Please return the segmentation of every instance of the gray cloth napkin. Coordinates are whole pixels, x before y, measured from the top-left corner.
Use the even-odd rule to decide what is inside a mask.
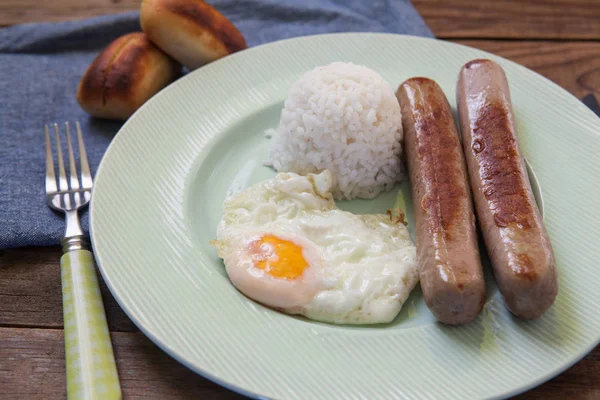
[[[75,99],[77,86],[88,65],[109,42],[126,33],[140,30],[138,12],[112,16],[60,23],[25,24],[0,30],[0,249],[36,245],[41,246],[58,244],[64,229],[63,215],[52,212],[46,205],[44,182],[45,172],[43,130],[44,125],[51,122],[80,121],[91,167],[95,171],[106,148],[120,127],[121,123],[92,118],[81,110]],[[287,38],[330,32],[386,32],[428,36],[433,35],[408,0],[215,0],[210,2],[239,28],[250,46]],[[83,230],[88,231],[88,216],[84,213],[82,220]]]

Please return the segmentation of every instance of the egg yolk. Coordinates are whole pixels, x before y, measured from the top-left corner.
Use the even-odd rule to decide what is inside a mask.
[[[300,277],[308,266],[308,264],[303,255],[302,247],[290,241],[281,239],[273,235],[266,235],[251,243],[250,248],[255,268],[263,270],[273,277],[277,278],[293,280]]]

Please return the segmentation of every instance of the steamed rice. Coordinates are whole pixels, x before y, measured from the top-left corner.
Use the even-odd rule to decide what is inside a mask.
[[[402,129],[400,108],[392,87],[376,72],[366,67],[348,63],[337,62],[308,71],[294,84],[290,91],[281,114],[278,132],[274,137],[270,153],[271,163],[277,171],[295,172],[299,174],[316,173],[327,169],[331,171],[336,181],[332,191],[335,199],[373,198],[383,191],[390,190],[396,182],[404,178],[400,161],[401,151]]]

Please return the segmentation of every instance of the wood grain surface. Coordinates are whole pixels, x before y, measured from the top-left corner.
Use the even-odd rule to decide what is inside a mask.
[[[421,14],[436,36],[440,38],[493,38],[530,39],[574,39],[583,40],[600,39],[600,1],[596,0],[487,0],[483,1],[461,0],[413,0],[414,6]],[[50,1],[28,0],[1,0],[0,5],[0,26],[26,22],[57,21],[103,15],[119,12],[137,10],[142,0],[56,0]]]
[[[0,0],[0,26],[6,26],[20,23],[41,22],[52,22],[85,18],[122,12],[139,10],[140,0],[50,0],[46,1],[32,0]]]
[[[0,255],[0,327],[9,327],[62,328],[63,324],[60,270],[60,261],[61,253],[60,248],[41,248],[37,249],[23,249],[6,251]],[[121,309],[108,290],[103,280],[99,280],[110,331],[126,331],[133,332],[138,330]]]
[[[59,248],[26,249],[0,251],[0,389],[0,399],[52,399],[65,397],[64,349],[60,289],[60,271],[59,260],[61,253]],[[125,398],[136,399],[182,399],[193,398],[230,400],[243,398],[195,374],[172,359],[141,334],[118,306],[100,278],[107,315],[111,327],[113,345]],[[584,359],[554,379],[518,397],[519,400],[542,399],[556,400],[571,399],[599,399],[600,393],[600,346]],[[42,325],[47,329],[37,329]]]
[[[543,41],[517,41],[495,40],[454,40],[454,42],[484,50],[501,56],[525,66],[535,71],[561,86],[579,99],[590,93],[600,94],[600,42],[573,41],[569,42]]]
[[[152,343],[141,333],[117,332],[111,334],[123,394],[126,399],[216,399],[223,400],[242,399],[242,397],[200,377],[171,358]],[[8,400],[35,400],[58,399],[66,397],[63,331],[58,329],[42,329],[0,328],[0,398]]]
[[[413,0],[414,5],[437,36],[500,55],[533,69],[580,98],[591,93],[600,94],[600,0]],[[46,399],[65,398],[65,380],[59,257],[60,248],[27,248],[0,251],[0,399]],[[241,397],[202,378],[176,362],[147,339],[122,311],[102,281],[101,287],[125,399],[184,399],[193,398],[229,400]],[[0,5],[0,26],[31,22],[67,20],[137,10],[141,0],[57,0],[44,2],[37,0],[1,0]],[[600,345],[585,358],[554,379],[518,397],[519,400],[546,399],[600,399]]]
[[[482,1],[462,0],[413,0],[413,3],[438,38],[458,38],[531,39],[585,40],[600,39],[600,1],[596,0],[486,0]]]

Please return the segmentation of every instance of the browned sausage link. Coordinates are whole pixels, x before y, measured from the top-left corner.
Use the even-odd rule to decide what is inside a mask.
[[[436,82],[426,78],[412,78],[400,85],[397,94],[402,109],[405,144],[415,212],[417,249],[417,258],[421,268],[420,279],[426,304],[439,321],[450,324],[462,324],[470,321],[480,313],[485,301],[485,286],[477,244],[475,221],[465,165],[456,125],[448,102],[443,92]]]
[[[558,289],[553,250],[535,202],[528,178],[524,160],[520,153],[515,127],[507,79],[501,66],[489,60],[475,60],[466,64],[460,72],[457,89],[457,101],[464,148],[477,214],[499,289],[509,310],[516,315],[526,319],[539,317],[553,304]]]

